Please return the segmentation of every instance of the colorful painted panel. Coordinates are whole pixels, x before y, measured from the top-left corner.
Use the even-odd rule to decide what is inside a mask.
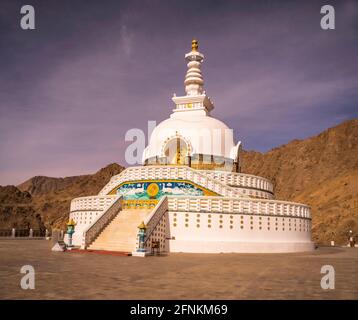
[[[115,191],[117,195],[123,195],[124,199],[159,199],[164,196],[168,195],[183,196],[196,196],[217,195],[209,190],[206,190],[198,186],[188,182],[178,181],[138,181],[134,182],[129,182],[121,184]]]

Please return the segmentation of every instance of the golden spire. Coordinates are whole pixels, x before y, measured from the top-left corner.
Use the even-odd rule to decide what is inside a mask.
[[[198,47],[198,40],[194,39],[192,41],[192,46],[191,44],[192,48],[192,51],[197,51]]]

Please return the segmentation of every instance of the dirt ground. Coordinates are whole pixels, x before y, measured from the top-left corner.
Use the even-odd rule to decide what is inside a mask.
[[[0,299],[358,299],[358,248],[337,248],[322,247],[311,253],[277,254],[190,254],[178,253],[165,256],[140,258],[89,253],[67,252],[63,253],[50,251],[51,243],[45,240],[0,240]],[[19,272],[23,265],[32,265],[35,270],[35,290],[23,290],[20,285],[21,278],[25,275]],[[323,276],[320,272],[323,265],[332,265],[335,270],[335,290],[322,290],[320,283]]]

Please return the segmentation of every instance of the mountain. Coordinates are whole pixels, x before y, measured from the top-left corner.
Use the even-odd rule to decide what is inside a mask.
[[[115,163],[111,163],[94,174],[67,177],[63,178],[57,178],[42,176],[36,176],[28,180],[17,186],[22,191],[27,191],[33,196],[41,196],[55,193],[56,194],[70,195],[77,194],[82,195],[97,194],[113,175],[120,173],[125,168]]]
[[[244,150],[242,172],[263,176],[274,182],[276,199],[296,201],[309,204],[312,208],[313,224],[313,237],[316,242],[329,243],[333,238],[340,243],[346,243],[346,233],[351,229],[358,233],[358,119],[354,119],[324,131],[318,135],[304,140],[296,140],[264,153]]]
[[[15,228],[22,229],[26,228],[27,229],[31,227],[35,229],[44,229],[45,227],[42,221],[40,214],[36,213],[32,202],[32,198],[30,193],[21,191],[14,186],[6,186],[4,187],[0,186],[0,229],[7,229]]]
[[[31,194],[32,204],[35,211],[40,214],[43,222],[48,228],[63,227],[67,221],[69,212],[70,202],[74,197],[86,196],[91,195],[96,195],[109,180],[112,176],[121,172],[125,168],[115,163],[113,163],[92,174],[62,178],[57,178],[41,176],[34,177],[17,186],[19,190]]]
[[[316,136],[301,140],[295,140],[264,153],[252,151],[242,151],[242,171],[248,173],[266,177],[274,183],[276,199],[289,200],[309,204],[312,208],[313,240],[321,244],[328,244],[333,239],[340,244],[345,244],[347,239],[346,234],[351,228],[358,235],[358,119],[354,119],[324,131]],[[124,168],[117,164],[113,163],[93,174],[61,178],[54,178],[39,176],[30,179],[16,187],[12,186],[0,187],[0,229],[9,228],[13,226],[38,228],[42,226],[49,228],[64,227],[68,217],[70,201],[75,197],[97,194],[113,175],[120,173]]]

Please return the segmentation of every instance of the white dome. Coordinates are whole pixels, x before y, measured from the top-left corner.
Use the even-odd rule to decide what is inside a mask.
[[[226,124],[219,120],[207,115],[203,110],[193,110],[190,112],[174,112],[169,119],[165,120],[155,127],[151,135],[149,144],[143,154],[143,163],[147,158],[158,157],[165,157],[165,150],[166,146],[170,140],[177,138],[181,139],[187,146],[187,155],[200,154],[210,155],[227,158],[230,158],[235,161],[237,156],[237,150],[239,145],[235,146],[233,136],[233,132]]]

